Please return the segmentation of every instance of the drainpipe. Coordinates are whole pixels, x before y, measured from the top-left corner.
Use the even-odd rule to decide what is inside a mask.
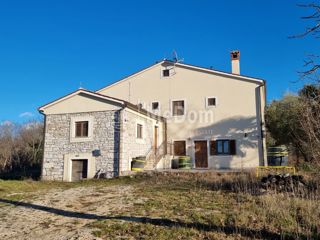
[[[122,151],[121,143],[122,145],[121,139],[123,127],[122,121],[123,109],[125,108],[123,108],[119,110],[119,120],[118,118],[119,126],[119,136],[118,134],[119,139],[118,156],[118,175],[120,178],[121,174],[121,149]]]
[[[46,118],[47,118],[43,111],[38,110],[40,111],[38,112],[44,116],[44,121],[43,136],[43,148],[42,150],[43,154],[41,164],[41,171],[40,175],[41,174],[40,178],[42,181],[43,175],[43,167],[44,163],[45,151],[45,143],[46,137],[45,139],[46,129]]]
[[[261,132],[262,150],[263,165],[265,166],[269,165],[267,163],[266,155],[266,151],[267,147],[266,148],[265,123],[264,113],[266,102],[266,85],[264,80],[263,83],[263,84],[259,86],[260,94],[260,116],[261,120],[260,124]],[[264,107],[262,106],[262,102],[261,89],[263,86]]]

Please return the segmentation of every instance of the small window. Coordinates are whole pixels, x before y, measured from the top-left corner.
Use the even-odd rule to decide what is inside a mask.
[[[216,106],[216,98],[214,97],[208,97],[207,100],[207,105],[208,107],[212,107]]]
[[[143,128],[144,127],[140,124],[137,124],[137,138],[142,139],[143,137],[143,132],[142,134]]]
[[[159,102],[152,102],[152,110],[159,110]]]
[[[163,72],[163,77],[169,77],[170,75],[170,70],[168,69],[164,69]]]
[[[75,137],[88,137],[89,129],[88,130],[89,126],[89,122],[87,121],[78,121],[80,122],[75,122]]]
[[[186,141],[174,141],[174,155],[179,156],[185,156],[186,154]]]
[[[210,141],[210,155],[236,155],[236,141],[234,140],[218,140],[214,141]]]
[[[178,100],[180,101],[172,101],[172,115],[175,116],[180,116],[185,114],[185,104],[183,100]]]

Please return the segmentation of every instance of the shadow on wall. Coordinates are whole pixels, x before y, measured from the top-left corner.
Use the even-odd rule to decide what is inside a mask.
[[[235,233],[244,237],[254,238],[275,239],[282,239],[280,234],[264,229],[260,230],[234,226],[230,225],[226,226],[196,222],[186,222],[179,220],[173,220],[165,218],[157,218],[129,216],[106,216],[98,215],[91,213],[76,212],[72,211],[65,210],[44,206],[28,203],[16,201],[5,199],[0,199],[0,203],[10,204],[16,206],[45,212],[65,217],[81,219],[96,220],[121,220],[126,222],[130,222],[146,224],[151,224],[155,226],[161,226],[171,228],[190,228],[208,232],[210,231],[221,232],[227,234],[235,234]],[[287,236],[286,235],[286,239],[296,239],[294,235],[292,234]],[[303,240],[306,236],[302,236]]]
[[[257,117],[240,117],[234,117],[223,120],[202,128],[198,128],[195,133],[194,139],[208,139],[208,136],[215,140],[220,139],[232,139],[236,140],[236,147],[237,151],[236,153],[237,157],[245,158],[247,155],[247,150],[251,148],[252,149],[256,149],[259,145],[259,141],[260,135],[258,130]],[[225,156],[225,158],[230,157],[229,161],[227,161],[225,166],[226,168],[231,167],[231,162],[233,156]],[[259,157],[261,154],[259,151]],[[210,152],[210,149],[207,150]]]

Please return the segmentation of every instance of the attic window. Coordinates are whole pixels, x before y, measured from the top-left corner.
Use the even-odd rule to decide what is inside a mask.
[[[170,70],[168,69],[164,69],[163,72],[163,77],[169,77],[170,75]]]
[[[207,106],[208,107],[215,107],[217,103],[216,98],[217,97],[207,97],[207,104],[206,102]]]
[[[159,102],[152,102],[152,110],[159,110]]]

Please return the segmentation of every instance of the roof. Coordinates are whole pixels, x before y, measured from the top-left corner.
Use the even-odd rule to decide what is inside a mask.
[[[235,78],[241,80],[249,81],[257,83],[261,85],[265,85],[265,80],[261,78],[252,77],[248,76],[235,74],[209,68],[197,66],[192,64],[180,63],[165,59],[159,62],[157,62],[132,74],[129,75],[119,80],[96,91],[98,93],[114,85],[127,80],[132,77],[139,75],[148,70],[164,63],[175,64],[173,65],[178,66],[195,70],[202,71],[219,75],[223,75],[223,76]]]
[[[95,92],[84,89],[81,88],[67,95],[50,102],[38,108],[38,110],[41,114],[47,108],[58,103],[63,101],[76,95],[83,94],[89,95],[98,98],[105,100],[106,100],[122,105],[123,108],[127,108],[132,110],[136,112],[155,119],[158,120],[165,121],[165,118],[162,117],[154,114],[140,107],[124,100],[108,96]]]

